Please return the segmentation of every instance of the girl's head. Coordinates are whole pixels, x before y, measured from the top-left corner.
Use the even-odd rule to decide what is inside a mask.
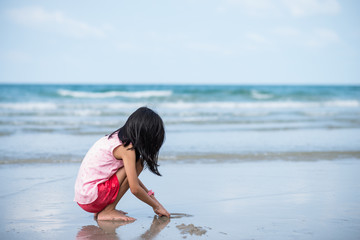
[[[150,171],[157,175],[161,176],[158,170],[158,154],[161,147],[164,141],[165,135],[164,125],[162,120],[160,116],[152,110],[146,107],[141,107],[131,114],[126,122],[124,126],[117,130],[118,132],[118,137],[125,147],[132,143],[134,149],[136,154],[136,160],[142,161],[142,165],[146,164]]]

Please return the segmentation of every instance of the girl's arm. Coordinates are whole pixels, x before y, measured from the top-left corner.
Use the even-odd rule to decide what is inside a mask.
[[[170,215],[156,199],[154,199],[147,194],[146,188],[141,182],[138,178],[136,167],[136,159],[135,150],[128,150],[132,147],[131,143],[128,147],[121,146],[116,149],[121,157],[123,161],[126,174],[129,183],[130,191],[139,199],[147,204],[152,207],[155,213],[161,216],[164,215],[170,218]]]
[[[153,209],[156,214],[160,216],[166,216],[170,218],[170,213],[167,212],[167,211],[162,205],[155,197],[156,196],[152,195],[149,197],[156,202],[158,206],[158,207],[159,208]],[[141,182],[139,178],[139,183],[142,188],[143,188],[147,195],[148,195],[148,191],[149,192],[142,182]]]
[[[149,191],[141,181],[142,180],[138,179],[139,181],[140,186],[144,189],[147,194]],[[156,202],[159,206],[163,208],[163,207],[160,202],[156,199],[154,195],[149,196],[155,201],[156,201]]]

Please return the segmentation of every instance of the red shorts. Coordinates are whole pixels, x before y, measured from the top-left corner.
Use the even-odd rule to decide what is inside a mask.
[[[88,212],[95,213],[97,213],[101,211],[108,205],[114,202],[118,194],[120,186],[120,185],[115,173],[109,180],[105,182],[98,185],[98,195],[97,199],[93,202],[89,204],[78,204],[81,208]]]

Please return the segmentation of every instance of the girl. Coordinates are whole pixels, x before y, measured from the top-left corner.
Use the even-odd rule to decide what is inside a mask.
[[[165,134],[163,122],[159,115],[147,107],[141,107],[130,115],[124,126],[107,136],[101,138],[92,146],[86,155],[80,167],[75,186],[75,200],[79,206],[86,211],[94,213],[97,220],[116,220],[131,221],[136,219],[126,216],[126,212],[120,211],[115,209],[117,204],[128,189],[138,198],[153,208],[154,212],[160,216],[171,217],[168,212],[158,201],[155,197],[153,192],[145,187],[138,177],[145,165],[155,174],[161,176],[158,170],[158,154],[164,140]]]

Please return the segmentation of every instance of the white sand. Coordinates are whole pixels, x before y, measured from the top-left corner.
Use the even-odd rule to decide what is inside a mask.
[[[154,190],[158,198],[170,212],[189,214],[176,216],[169,220],[155,218],[151,208],[139,201],[128,192],[120,202],[118,208],[129,212],[130,216],[137,218],[135,222],[124,225],[114,222],[98,224],[89,213],[84,212],[73,201],[73,186],[79,164],[56,164],[0,165],[1,190],[0,195],[0,239],[77,239],[105,239],[153,239],[232,239],[348,239],[360,239],[360,161],[356,159],[350,160],[297,162],[281,161],[263,161],[236,163],[221,163],[207,164],[203,163],[181,164],[166,163],[159,168],[164,177],[153,176],[147,171],[140,175],[146,186]],[[207,231],[202,235],[191,235],[191,230],[182,232],[178,226],[192,226]]]

